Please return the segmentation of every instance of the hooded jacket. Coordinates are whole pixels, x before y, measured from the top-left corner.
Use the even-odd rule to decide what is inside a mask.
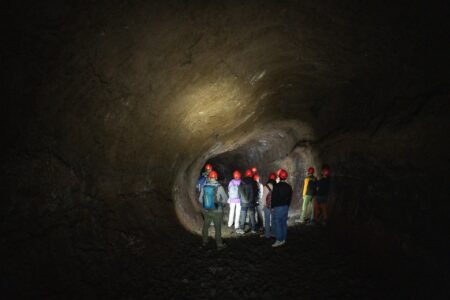
[[[229,183],[228,188],[228,192],[229,196],[228,203],[234,203],[232,204],[240,203],[241,201],[239,195],[239,187],[241,183],[241,180],[239,179],[232,179]],[[238,197],[235,198],[230,196],[230,189],[233,187],[237,187],[238,189]]]

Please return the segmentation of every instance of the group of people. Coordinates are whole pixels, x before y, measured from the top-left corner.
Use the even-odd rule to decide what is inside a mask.
[[[203,217],[204,221],[202,232],[203,248],[208,242],[208,234],[210,223],[214,224],[216,245],[219,250],[226,247],[221,238],[221,229],[225,204],[229,205],[228,227],[235,229],[236,234],[246,234],[245,228],[247,213],[249,216],[251,233],[261,232],[260,237],[268,239],[275,237],[272,247],[280,247],[286,243],[288,213],[292,198],[293,190],[290,184],[286,182],[288,175],[286,170],[280,169],[275,173],[270,173],[267,182],[263,185],[260,181],[261,179],[255,167],[245,171],[243,179],[240,172],[236,170],[233,173],[233,178],[228,185],[228,194],[218,180],[218,174],[213,168],[211,164],[206,164],[204,170],[197,184],[199,195],[198,200],[202,206]],[[318,181],[314,175],[314,169],[310,168],[304,182],[303,195],[303,206],[299,222],[313,225],[321,213],[325,224],[327,219],[327,209],[326,205],[329,187],[329,168],[325,167],[322,171],[322,178]]]

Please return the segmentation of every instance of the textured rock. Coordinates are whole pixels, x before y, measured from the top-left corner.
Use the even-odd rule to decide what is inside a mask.
[[[41,1],[33,4],[9,3],[1,12],[6,25],[1,49],[4,98],[2,102],[3,147],[2,156],[4,178],[1,188],[5,199],[0,203],[1,257],[5,260],[6,288],[45,291],[55,277],[60,279],[55,296],[69,287],[88,298],[97,285],[111,296],[122,293],[108,274],[124,273],[122,280],[139,291],[129,297],[153,293],[139,278],[147,272],[138,262],[147,256],[145,266],[155,266],[155,272],[174,267],[159,262],[159,258],[188,252],[173,246],[173,235],[193,239],[201,220],[193,189],[200,167],[210,159],[227,179],[232,169],[257,164],[264,176],[281,165],[289,170],[296,193],[307,165],[331,164],[333,179],[333,194],[330,205],[333,235],[359,248],[372,251],[387,266],[415,261],[432,284],[448,264],[448,249],[442,241],[448,239],[447,165],[449,148],[448,130],[449,97],[447,3],[435,1],[427,4],[342,1],[247,1],[135,1],[75,2]],[[323,296],[348,298],[363,297],[358,292],[338,288]],[[169,283],[152,276],[150,280],[161,298]],[[207,298],[211,290],[220,296],[223,289],[209,286],[197,294]],[[256,293],[265,297],[288,296],[288,291]],[[231,290],[230,295],[253,295],[241,285],[239,294]],[[314,297],[315,282],[310,282],[307,297]],[[291,213],[298,212],[296,200]]]

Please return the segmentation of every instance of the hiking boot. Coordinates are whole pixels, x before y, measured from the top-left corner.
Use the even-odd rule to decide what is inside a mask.
[[[239,228],[238,230],[237,228],[236,232],[235,230],[236,234],[244,234],[245,233],[244,230],[243,230]]]
[[[256,234],[258,232],[254,230],[251,230],[252,235],[253,234]]]
[[[295,219],[295,221],[293,222],[302,224],[305,222],[300,219]]]

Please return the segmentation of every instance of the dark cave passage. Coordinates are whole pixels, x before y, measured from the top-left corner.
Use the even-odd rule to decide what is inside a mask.
[[[266,1],[111,1],[82,3],[78,1],[41,1],[29,5],[18,1],[5,4],[2,14],[5,23],[1,53],[4,97],[1,110],[3,179],[0,186],[4,198],[0,203],[0,288],[9,298],[80,299],[108,298],[131,299],[193,299],[300,298],[315,299],[396,298],[446,298],[450,266],[448,242],[450,223],[446,176],[448,167],[450,96],[448,2],[316,1],[310,0]],[[202,219],[194,188],[200,171],[206,162],[214,164],[225,183],[234,171],[256,166],[264,182],[269,172],[285,168],[294,191],[289,222],[299,213],[299,195],[307,167],[328,164],[332,169],[329,227],[290,226],[286,248],[275,251],[254,235],[235,238],[223,230],[230,247],[223,252],[198,250]]]

